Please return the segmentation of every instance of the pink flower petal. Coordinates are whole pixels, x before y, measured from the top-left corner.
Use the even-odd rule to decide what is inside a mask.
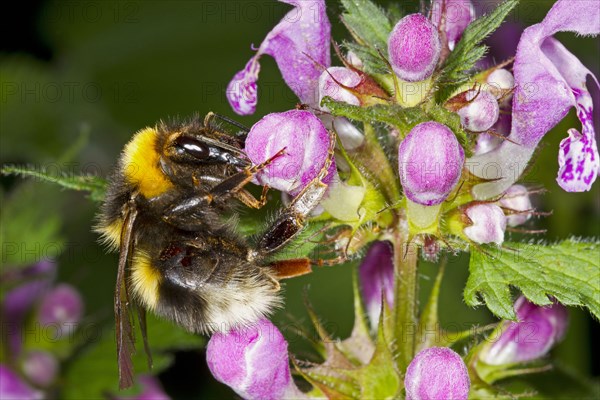
[[[582,63],[551,36],[558,32],[567,31],[587,35],[600,33],[600,8],[597,1],[572,1],[559,0],[552,8],[542,22],[526,29],[520,39],[514,65],[516,89],[513,99],[513,120],[510,138],[514,143],[506,140],[496,149],[488,153],[472,157],[469,161],[474,175],[496,181],[477,185],[474,189],[474,195],[480,199],[489,198],[503,192],[520,177],[542,137],[566,115],[571,107],[576,107],[583,125],[581,146],[572,152],[561,149],[565,165],[570,161],[573,166],[574,175],[559,175],[559,183],[568,190],[589,190],[597,174],[598,155],[590,115],[592,107],[585,84],[587,75],[593,75]],[[492,164],[496,166],[492,174],[488,167]]]
[[[303,103],[313,106],[317,105],[316,91],[319,77],[323,69],[330,66],[330,33],[331,27],[326,14],[325,2],[321,0],[279,0],[294,6],[284,17],[267,35],[261,44],[257,52],[248,63],[244,69],[236,74],[229,85],[226,95],[235,112],[241,115],[251,114],[255,111],[257,99],[256,83],[260,67],[258,62],[263,53],[272,56],[275,60],[286,83]]]

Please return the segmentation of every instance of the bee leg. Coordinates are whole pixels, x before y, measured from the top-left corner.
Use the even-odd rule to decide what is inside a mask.
[[[166,222],[181,229],[194,230],[200,227],[208,225],[206,220],[212,216],[212,211],[207,207],[214,203],[215,199],[223,200],[230,196],[234,196],[239,199],[248,206],[254,208],[261,208],[266,202],[266,195],[268,188],[263,187],[263,192],[260,199],[256,200],[251,194],[243,189],[246,184],[250,182],[255,174],[263,169],[275,159],[284,153],[285,147],[269,159],[262,163],[248,168],[226,179],[212,188],[208,194],[201,196],[195,196],[177,199],[179,201],[173,201],[176,205],[169,208],[165,211],[162,219]]]
[[[312,272],[311,264],[311,260],[307,258],[301,258],[297,259],[291,259],[271,262],[268,266],[272,271],[274,276],[277,280],[286,279],[304,275]]]
[[[320,202],[326,192],[328,185],[322,182],[327,175],[334,156],[335,141],[335,135],[332,131],[331,135],[329,151],[327,159],[323,167],[319,173],[292,201],[279,215],[275,221],[259,240],[257,248],[264,254],[268,254],[277,250],[291,240],[302,230],[306,223],[306,219],[311,212]]]
[[[260,199],[257,200],[251,193],[244,189],[234,193],[234,198],[235,197],[248,207],[256,209],[260,209],[266,204],[267,200],[267,193],[270,187],[267,186],[263,186],[263,190]]]
[[[250,182],[257,173],[265,168],[277,158],[285,153],[285,147],[264,162],[247,168],[236,174],[235,174],[213,187],[208,194],[203,197],[204,201],[208,204],[212,203],[215,198],[221,199],[230,196],[235,195],[243,190],[244,186]],[[249,203],[258,205],[266,201],[266,189],[263,187],[263,194],[260,200],[255,202],[249,201]],[[244,203],[251,207],[248,203]]]

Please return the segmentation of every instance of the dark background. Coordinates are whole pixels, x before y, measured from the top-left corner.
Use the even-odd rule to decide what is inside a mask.
[[[273,60],[263,56],[259,88],[259,104],[255,116],[236,117],[223,95],[227,83],[252,55],[251,44],[258,46],[266,34],[282,18],[289,6],[269,1],[69,1],[65,0],[4,3],[0,53],[1,110],[0,121],[0,161],[51,166],[73,173],[109,174],[123,146],[134,132],[163,118],[212,111],[232,117],[249,126],[266,113],[294,108],[298,100],[284,84]],[[39,181],[29,189],[34,205],[42,214],[60,217],[67,250],[59,257],[60,279],[76,285],[85,295],[87,314],[110,316],[117,255],[106,255],[91,230],[97,207],[78,193],[65,192]],[[598,182],[590,193],[565,194],[555,182],[558,144],[570,127],[580,127],[572,111],[568,117],[543,140],[544,147],[526,181],[540,183],[550,192],[534,198],[537,209],[554,212],[551,216],[535,221],[530,227],[548,229],[547,240],[558,240],[572,235],[585,237],[600,236],[600,203]],[[309,345],[297,335],[294,325],[310,327],[302,299],[304,291],[334,336],[344,337],[349,334],[352,322],[351,264],[321,270],[286,283],[286,308],[277,313],[275,320],[290,340],[290,349],[301,358],[312,357]],[[571,329],[565,341],[554,350],[559,360],[584,376],[599,376],[597,352],[598,324],[583,310],[571,309]],[[206,368],[202,352],[178,353],[175,365],[161,376],[169,393],[181,396],[231,396],[230,390],[215,382]],[[442,290],[441,317],[445,325],[467,327],[472,323],[484,323],[494,320],[484,308],[470,309],[464,305],[461,294],[468,273],[465,256],[451,260]],[[598,75],[599,66],[598,40],[561,33],[558,38]],[[509,20],[509,27],[517,28],[539,22],[552,3],[545,1],[524,1]],[[495,59],[501,60],[513,53],[518,36],[505,32],[490,39],[496,47]],[[340,7],[337,2],[328,2],[328,14],[333,26],[333,37],[339,41],[348,37],[338,18]],[[57,161],[83,133],[88,141],[69,163]],[[422,294],[425,299],[436,269],[427,263],[422,269]],[[12,178],[1,178],[5,200],[19,183]],[[418,2],[401,2],[407,11],[416,11]],[[24,225],[23,230],[37,228]]]

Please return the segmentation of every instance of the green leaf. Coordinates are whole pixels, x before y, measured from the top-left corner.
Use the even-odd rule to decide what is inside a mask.
[[[73,361],[69,363],[60,398],[69,399],[87,399],[106,398],[107,393],[118,394],[118,367],[116,357],[116,346],[114,334],[114,329],[91,324],[82,327],[88,334],[89,343]],[[172,361],[172,355],[167,351],[176,350],[196,349],[204,344],[204,338],[187,333],[180,328],[168,322],[148,314],[148,338],[153,358],[153,366],[152,373],[156,374],[169,366]],[[146,356],[143,349],[143,344],[138,330],[136,347],[137,351],[133,358],[136,373],[148,373]]]
[[[461,39],[449,56],[444,65],[442,72],[437,80],[442,88],[438,93],[438,100],[441,102],[447,99],[452,93],[455,90],[469,79],[469,71],[473,69],[477,61],[483,57],[487,51],[487,46],[480,44],[498,28],[507,16],[518,3],[518,0],[506,0],[490,13],[479,18],[472,22],[465,30]]]
[[[400,129],[403,133],[407,133],[409,129],[420,122],[427,120],[427,115],[420,107],[404,108],[396,104],[377,105],[366,107],[355,106],[342,102],[338,102],[327,96],[321,101],[321,106],[328,107],[332,115],[339,116],[344,116],[348,118],[372,124],[377,122],[391,125]]]
[[[356,54],[363,64],[363,71],[369,74],[388,74],[390,70],[388,65],[383,58],[385,53],[380,54],[376,49],[355,43],[351,42],[344,42],[343,46],[347,51],[351,51]]]
[[[360,43],[370,47],[377,48],[387,53],[387,40],[392,28],[389,18],[381,8],[369,0],[340,0],[345,10],[342,16],[342,20],[351,33]]]
[[[406,135],[411,128],[420,123],[433,120],[448,126],[455,134],[464,148],[468,141],[467,133],[462,126],[458,115],[449,111],[442,107],[437,105],[432,106],[425,110],[420,107],[411,107],[407,108],[394,104],[380,104],[368,107],[355,106],[344,102],[338,102],[327,96],[321,101],[321,106],[326,106],[330,111],[332,115],[341,116],[371,124],[376,122],[391,125],[399,129],[402,135]]]
[[[33,177],[45,182],[56,184],[65,188],[80,191],[84,191],[89,192],[90,199],[96,202],[102,202],[105,196],[107,184],[106,180],[97,176],[89,175],[67,175],[69,174],[54,175],[50,173],[44,168],[25,167],[10,165],[4,165],[0,171],[3,175],[18,175],[24,177]]]
[[[0,191],[0,202],[2,210],[2,222],[0,226],[0,241],[2,249],[2,258],[0,264],[2,270],[36,263],[43,259],[51,259],[57,257],[62,251],[64,247],[64,239],[60,233],[62,222],[58,213],[53,208],[57,204],[54,193],[44,192],[34,185],[28,184],[18,185],[12,192],[10,196],[4,196]],[[40,201],[41,197],[45,201]]]
[[[516,317],[513,308],[513,301],[510,290],[510,285],[520,289],[527,299],[538,305],[552,304],[549,295],[566,305],[587,307],[596,318],[600,318],[600,290],[597,283],[600,279],[600,241],[583,241],[572,238],[553,245],[508,243],[501,248],[490,246],[484,246],[480,249],[473,248],[469,265],[470,273],[464,293],[465,302],[472,307],[481,304],[478,294],[494,314],[501,318],[514,320]]]
[[[389,69],[384,59],[387,55],[387,40],[392,29],[392,25],[388,16],[379,6],[368,0],[341,0],[345,11],[342,15],[342,21],[355,39],[356,43],[345,42],[344,47],[348,50],[353,52],[362,60],[364,71],[368,73],[388,73]]]

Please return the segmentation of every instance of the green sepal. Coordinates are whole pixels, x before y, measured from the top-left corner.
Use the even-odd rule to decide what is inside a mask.
[[[470,71],[474,68],[476,63],[487,53],[487,46],[481,44],[484,40],[496,30],[518,3],[518,0],[506,0],[490,13],[482,16],[469,24],[463,33],[462,37],[453,50],[446,61],[441,72],[436,79],[440,88],[437,93],[437,99],[441,104],[450,97],[454,91],[470,79]]]
[[[549,296],[554,297],[557,301],[566,305],[587,307],[596,318],[600,318],[600,296],[596,283],[600,278],[600,241],[596,240],[585,241],[572,238],[552,245],[517,243],[506,243],[500,248],[490,245],[472,248],[469,266],[470,274],[464,292],[464,299],[468,305],[475,306],[485,303],[492,313],[503,319],[516,320],[510,286],[520,289],[524,296],[536,305],[548,305],[553,303]]]
[[[403,386],[400,375],[395,368],[395,362],[390,348],[390,344],[387,339],[385,326],[387,321],[391,320],[389,308],[383,299],[378,328],[377,337],[375,350],[373,356],[367,365],[354,370],[350,373],[359,384],[361,391],[360,398],[379,399],[388,399],[395,398]]]
[[[340,342],[338,347],[348,358],[358,365],[367,363],[375,350],[375,344],[371,338],[369,328],[367,324],[367,316],[364,309],[359,289],[357,273],[356,268],[353,272],[354,315],[354,324],[350,337]]]

